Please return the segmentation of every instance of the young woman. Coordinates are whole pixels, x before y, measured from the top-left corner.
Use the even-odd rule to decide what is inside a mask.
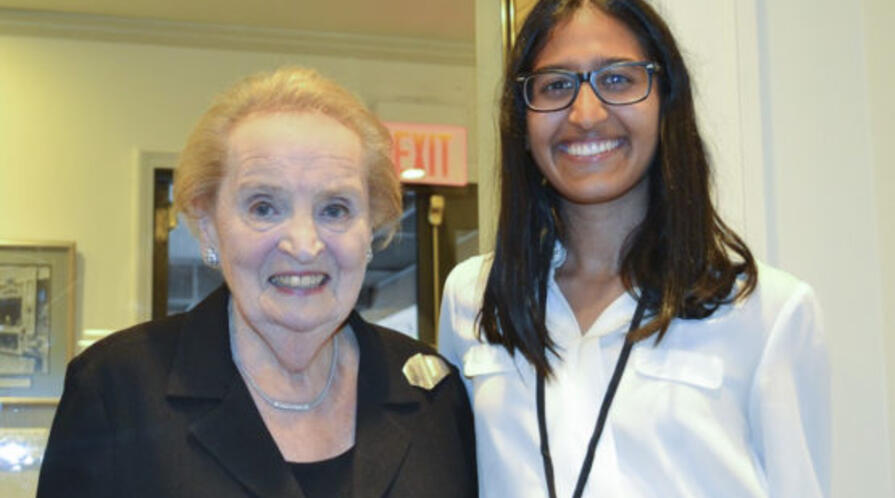
[[[460,264],[447,279],[440,329],[440,350],[463,370],[475,417],[481,497],[813,497],[829,495],[829,369],[815,297],[810,287],[785,273],[756,262],[746,245],[717,215],[710,198],[710,169],[696,123],[688,73],[671,33],[656,12],[643,0],[542,0],[524,23],[506,71],[501,108],[501,206],[495,252]]]

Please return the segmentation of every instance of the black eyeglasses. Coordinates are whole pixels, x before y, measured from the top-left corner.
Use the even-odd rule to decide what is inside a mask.
[[[558,69],[549,69],[535,72],[525,76],[518,77],[516,81],[522,84],[525,103],[530,110],[538,112],[551,112],[565,109],[572,105],[577,96],[582,83],[587,82],[601,101],[610,105],[625,105],[637,103],[647,98],[651,90],[654,74],[661,69],[657,63],[645,61],[643,62],[619,62],[596,70],[583,73]]]

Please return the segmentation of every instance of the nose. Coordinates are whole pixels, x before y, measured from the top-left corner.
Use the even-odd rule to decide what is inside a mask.
[[[308,263],[313,262],[323,249],[324,244],[319,235],[316,224],[311,215],[296,214],[286,227],[277,245],[278,249],[291,256],[301,263]]]
[[[572,123],[583,129],[590,129],[606,119],[610,115],[605,103],[600,100],[592,86],[586,81],[581,83],[581,86],[570,108],[568,120]]]

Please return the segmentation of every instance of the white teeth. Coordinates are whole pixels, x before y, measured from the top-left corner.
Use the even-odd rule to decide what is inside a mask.
[[[269,281],[273,284],[278,286],[302,289],[305,288],[311,288],[319,286],[326,276],[322,274],[315,274],[313,275],[277,275],[270,277]]]
[[[566,153],[576,156],[585,156],[601,154],[616,148],[623,142],[619,139],[594,142],[583,142],[575,143],[565,146]]]

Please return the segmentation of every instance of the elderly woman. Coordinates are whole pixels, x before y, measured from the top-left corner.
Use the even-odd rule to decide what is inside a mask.
[[[474,439],[469,405],[459,376],[426,346],[366,322],[353,310],[369,260],[374,231],[390,234],[400,213],[400,187],[389,162],[389,135],[368,110],[345,90],[307,69],[286,68],[246,79],[219,97],[200,121],[183,152],[175,183],[176,203],[200,234],[205,263],[221,268],[226,283],[188,313],[139,325],[106,338],[72,361],[41,471],[37,496],[144,497],[464,497],[476,495]]]

